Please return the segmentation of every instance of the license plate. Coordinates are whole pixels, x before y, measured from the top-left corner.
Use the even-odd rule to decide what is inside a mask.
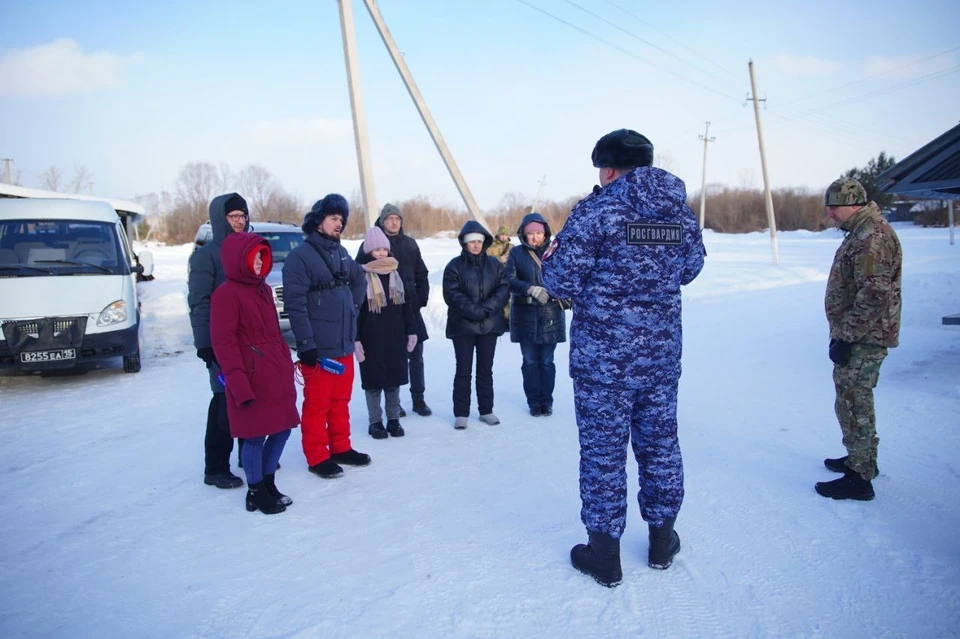
[[[20,352],[20,359],[21,363],[30,363],[60,361],[76,359],[76,349],[67,349],[44,351]]]

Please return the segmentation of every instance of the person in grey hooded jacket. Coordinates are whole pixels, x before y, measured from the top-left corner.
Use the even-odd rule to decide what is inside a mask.
[[[216,196],[210,203],[209,214],[213,239],[195,251],[189,259],[188,294],[189,314],[198,358],[203,360],[209,372],[210,384],[213,395],[209,405],[204,443],[205,451],[204,483],[225,489],[243,486],[242,480],[230,472],[230,458],[233,448],[233,441],[230,432],[224,386],[216,379],[221,370],[213,351],[210,330],[210,302],[213,291],[226,280],[220,254],[222,241],[231,233],[248,231],[249,225],[249,213],[246,201],[237,192]]]

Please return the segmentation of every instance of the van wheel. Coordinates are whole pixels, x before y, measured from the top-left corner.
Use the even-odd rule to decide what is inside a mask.
[[[141,369],[140,352],[138,348],[136,353],[127,356],[123,356],[123,371],[126,373],[138,373]]]

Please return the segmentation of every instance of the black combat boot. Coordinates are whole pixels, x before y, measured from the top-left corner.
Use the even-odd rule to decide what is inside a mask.
[[[370,464],[371,458],[369,455],[358,452],[351,448],[351,449],[341,453],[331,454],[330,460],[338,464],[341,464],[353,466],[366,466]]]
[[[819,482],[815,484],[815,490],[820,495],[837,500],[853,499],[863,501],[868,501],[874,499],[875,495],[871,482],[863,479],[859,474],[847,468],[847,472],[841,478],[828,482]]]
[[[370,424],[368,428],[368,434],[375,439],[386,439],[388,436],[388,432],[384,427],[382,421],[376,422]]]
[[[390,436],[397,437],[402,437],[406,434],[400,423],[398,419],[392,419],[387,422],[386,430]]]
[[[343,475],[343,468],[330,459],[324,461],[312,466],[309,466],[309,471],[325,479],[330,479],[339,477]]]
[[[259,510],[265,514],[276,514],[285,511],[286,507],[280,503],[276,499],[265,486],[263,482],[255,484],[249,484],[246,499],[246,507],[247,511],[252,512]]]
[[[571,549],[571,563],[576,569],[585,574],[592,576],[597,582],[606,587],[614,587],[620,584],[622,580],[622,571],[620,561],[620,541],[605,533],[588,531],[588,544],[578,544]]]
[[[432,411],[429,407],[425,402],[423,396],[415,396],[413,399],[413,411],[422,416],[428,416],[432,415]]]
[[[285,507],[292,505],[293,501],[292,499],[278,490],[275,483],[275,474],[264,474],[263,483],[268,492],[282,505]]]
[[[238,477],[229,471],[210,474],[205,474],[204,479],[204,483],[207,485],[211,485],[221,489],[227,489],[238,488],[243,485],[243,481]]]
[[[838,473],[846,473],[851,469],[845,464],[849,456],[844,456],[840,458],[828,458],[824,460],[824,466],[829,470]],[[874,476],[879,475],[878,465],[875,465],[875,469]]]
[[[659,527],[649,526],[649,539],[648,566],[654,569],[665,570],[671,566],[673,559],[680,549],[680,539],[674,528],[676,517],[664,518],[663,525]]]

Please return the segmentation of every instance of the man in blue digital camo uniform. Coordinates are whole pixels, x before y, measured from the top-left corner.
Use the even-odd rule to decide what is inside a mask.
[[[642,516],[649,526],[649,567],[666,570],[681,546],[673,526],[683,498],[683,466],[677,435],[677,396],[681,367],[681,286],[690,283],[703,268],[705,251],[696,219],[687,205],[684,181],[653,166],[653,144],[634,130],[620,129],[600,138],[592,152],[593,165],[599,169],[600,187],[577,204],[543,258],[543,280],[552,297],[573,299],[570,365],[581,452],[580,470],[581,516],[590,540],[571,549],[572,565],[610,588],[622,581],[619,548],[627,511],[626,460],[629,439],[639,466],[639,502]]]

